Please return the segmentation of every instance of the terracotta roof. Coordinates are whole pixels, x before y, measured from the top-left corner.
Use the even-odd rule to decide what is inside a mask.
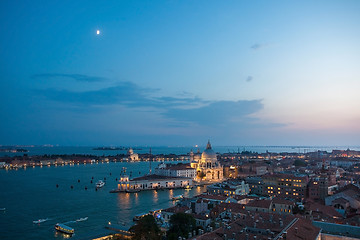
[[[253,207],[264,208],[269,209],[271,205],[272,200],[254,200],[250,202],[244,207]]]
[[[296,222],[287,229],[286,230],[286,239],[296,240],[299,239],[304,240],[302,239],[311,240],[316,240],[319,234],[320,234],[321,228],[319,228],[311,224],[311,222],[303,219],[299,218]]]
[[[335,208],[331,206],[327,206],[314,202],[307,202],[305,205],[305,209],[311,211],[313,216],[316,215],[320,218],[343,218],[343,217],[339,212],[335,210]]]
[[[210,200],[216,200],[225,201],[228,197],[229,196],[220,195],[206,194],[202,194],[197,197],[199,197]]]
[[[291,205],[295,205],[295,203],[293,202],[280,197],[274,197],[276,198],[272,199],[272,202],[276,204],[282,204]]]
[[[166,169],[175,170],[196,170],[193,168],[191,168],[189,164],[177,164],[175,165],[170,165],[166,167]]]
[[[219,228],[212,232],[203,234],[203,235],[194,237],[193,239],[202,240],[225,239],[225,233],[228,239],[243,240],[247,238],[253,240],[255,235],[258,239],[262,239],[266,240],[270,238],[273,239],[274,235],[279,233],[295,219],[295,217],[288,215],[286,216],[278,214],[270,213],[259,213],[249,212],[239,219],[229,224],[225,227]]]
[[[183,213],[189,210],[190,208],[186,206],[175,206],[173,207],[172,207],[162,210],[162,212],[166,212],[175,213],[183,212]]]

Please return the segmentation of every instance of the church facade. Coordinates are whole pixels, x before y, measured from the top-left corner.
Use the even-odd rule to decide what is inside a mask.
[[[197,177],[200,179],[208,181],[215,181],[213,182],[222,181],[223,179],[223,168],[218,161],[216,153],[213,150],[209,141],[206,148],[202,154],[201,155],[199,151],[196,153],[190,152],[190,161],[191,167],[196,169],[197,173]]]

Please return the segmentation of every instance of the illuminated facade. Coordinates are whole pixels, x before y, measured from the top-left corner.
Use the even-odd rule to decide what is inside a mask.
[[[191,178],[173,177],[154,175],[146,175],[146,176],[135,178],[130,180],[127,176],[122,177],[118,183],[118,191],[122,192],[123,191],[131,191],[152,190],[170,188],[185,188],[188,186],[192,186],[193,182]]]
[[[134,153],[133,149],[131,148],[130,148],[127,153],[128,157],[128,160],[131,161],[139,161],[139,157],[137,153]]]
[[[199,159],[199,153],[195,155],[191,151],[190,155],[191,167],[196,169],[198,178],[203,179],[207,181],[222,181],[223,179],[223,168],[218,161],[216,153],[213,151],[211,146],[210,141],[209,141],[206,148]]]

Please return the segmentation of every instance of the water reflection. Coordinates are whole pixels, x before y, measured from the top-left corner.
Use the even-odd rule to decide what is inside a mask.
[[[158,203],[158,199],[159,201],[158,196],[158,191],[157,190],[153,190],[153,202],[154,204]]]
[[[126,209],[131,207],[130,200],[130,193],[118,193],[117,196],[117,205],[119,209],[124,209],[124,208]]]

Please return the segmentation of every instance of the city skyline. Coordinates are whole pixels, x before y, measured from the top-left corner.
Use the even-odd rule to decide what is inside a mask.
[[[359,145],[360,139],[360,67],[360,28],[360,3],[356,1],[305,1],[299,2],[279,1],[237,2],[204,1],[188,2],[182,1],[136,2],[114,1],[101,2],[95,1],[57,2],[1,1],[0,6],[0,24],[2,30],[0,68],[0,88],[2,117],[0,121],[0,145],[22,144],[99,145],[187,145],[204,144],[209,138],[214,145],[301,145],[306,146]]]

